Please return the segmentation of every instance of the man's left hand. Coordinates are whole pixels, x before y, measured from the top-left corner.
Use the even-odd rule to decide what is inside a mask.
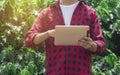
[[[97,44],[89,37],[82,37],[82,39],[81,37],[79,41],[78,39],[78,42],[80,46],[85,48],[86,49],[91,51],[92,52],[96,52],[97,50]]]

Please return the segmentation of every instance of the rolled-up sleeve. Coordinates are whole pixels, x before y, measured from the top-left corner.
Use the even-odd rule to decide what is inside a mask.
[[[41,11],[41,12],[38,16],[33,24],[33,25],[30,29],[26,34],[24,38],[25,44],[25,46],[29,47],[33,47],[37,46],[40,47],[41,45],[42,44],[37,44],[37,45],[33,43],[33,41],[35,37],[38,33],[43,32],[43,30],[45,26],[44,27],[45,23],[44,25],[45,19],[44,17],[46,14],[45,10]]]
[[[106,47],[104,46],[106,46],[104,37],[103,36],[101,27],[99,18],[98,17],[96,11],[95,11],[91,14],[91,18],[90,29],[90,33],[91,37],[95,42],[97,45],[97,51],[92,54],[96,54],[94,55],[99,54],[103,53],[103,51],[104,51]]]

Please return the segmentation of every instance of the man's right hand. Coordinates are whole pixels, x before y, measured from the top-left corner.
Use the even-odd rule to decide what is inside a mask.
[[[49,36],[50,37],[54,37],[55,35],[55,29],[51,29],[53,30],[48,30],[47,32]]]

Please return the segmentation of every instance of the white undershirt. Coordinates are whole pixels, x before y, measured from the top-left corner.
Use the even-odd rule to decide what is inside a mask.
[[[71,5],[61,5],[60,3],[60,7],[63,15],[64,21],[66,26],[70,26],[70,24],[73,13],[79,2],[79,1]]]

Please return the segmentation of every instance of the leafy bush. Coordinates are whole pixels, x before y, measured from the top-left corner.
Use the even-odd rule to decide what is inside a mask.
[[[93,67],[92,65],[94,75],[119,75],[120,73],[120,56],[119,58],[120,54],[120,45],[119,41],[120,42],[118,38],[120,37],[120,13],[119,15],[120,11],[120,0],[92,0],[92,4],[91,2],[87,2],[91,5],[96,9],[99,16],[101,20],[101,24],[104,36],[106,40],[106,43],[107,47],[105,51],[101,56],[93,57],[92,63],[93,61]]]
[[[45,71],[45,60],[44,45],[42,49],[32,48],[27,48],[24,46],[23,37],[27,31],[31,26],[32,25],[34,20],[38,15],[39,12],[44,8],[48,7],[53,1],[54,0],[4,0],[0,1],[0,36],[0,75],[34,75],[43,74]]]
[[[39,12],[43,9],[47,7],[56,0],[1,0],[0,3],[0,75],[43,75],[45,71],[45,60],[44,45],[43,43],[43,47],[39,49],[37,48],[26,48],[24,45],[23,37],[33,23],[34,19],[37,17]],[[119,41],[120,33],[120,0],[86,0],[87,3],[92,6],[96,9],[101,20],[102,30],[103,28],[103,33],[105,37],[107,45],[107,49],[106,50],[102,55],[94,57],[93,58],[92,63],[93,61],[93,67],[92,65],[94,75],[115,75],[120,74],[120,56],[119,58],[120,52],[120,45]]]
[[[93,63],[92,70],[93,68],[93,74],[96,75],[119,75],[120,73],[120,57],[117,57],[111,50],[107,49],[106,48],[106,52],[109,53],[105,56],[97,56],[97,58],[95,57],[94,56],[92,61]]]
[[[0,71],[0,75],[22,75],[26,74],[24,75],[29,75],[30,72],[30,75],[36,75],[41,74],[45,72],[45,54],[43,53],[38,52],[40,51],[35,51],[34,49],[23,47],[18,51],[12,48],[15,48],[12,46],[8,46],[10,47],[6,47],[5,50],[1,51],[0,56],[1,61],[0,64],[1,62]]]

